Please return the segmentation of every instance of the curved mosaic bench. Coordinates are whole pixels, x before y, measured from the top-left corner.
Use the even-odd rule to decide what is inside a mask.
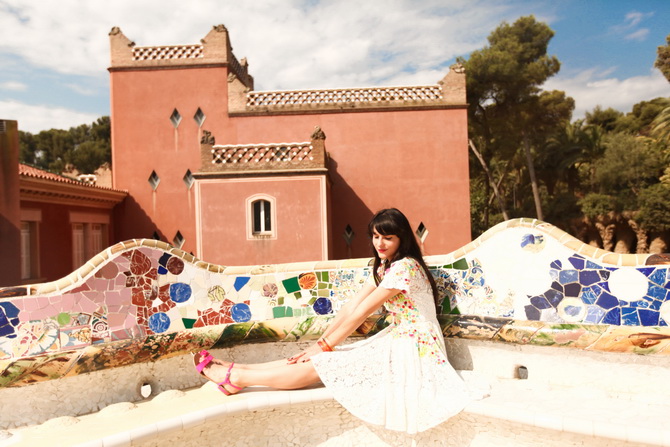
[[[203,348],[220,348],[245,343],[307,340],[318,337],[340,306],[363,284],[370,272],[368,259],[298,263],[268,266],[224,267],[203,262],[162,242],[153,240],[134,240],[113,245],[67,277],[56,282],[0,289],[0,386],[13,387],[110,368],[174,357]],[[471,243],[450,254],[427,257],[443,297],[440,319],[445,336],[535,345],[569,347],[588,350],[659,355],[670,353],[670,288],[669,257],[665,255],[619,255],[588,246],[550,224],[530,219],[515,219],[496,226]],[[375,315],[359,328],[358,335],[372,334],[386,325],[385,315]]]

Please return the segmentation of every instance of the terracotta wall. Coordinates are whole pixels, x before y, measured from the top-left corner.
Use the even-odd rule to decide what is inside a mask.
[[[0,286],[8,286],[18,284],[21,276],[20,263],[16,260],[20,259],[20,221],[19,178],[18,167],[19,149],[18,126],[16,121],[10,120],[1,120],[0,137],[0,254]]]
[[[203,259],[222,265],[239,265],[243,264],[258,265],[281,262],[277,260],[291,259],[296,262],[328,259],[326,177],[322,176],[312,176],[247,178],[199,181],[197,186],[199,223],[201,245],[197,248]],[[266,194],[276,199],[276,237],[258,238],[247,236],[247,198],[259,194]]]
[[[117,222],[119,226],[118,239],[150,238],[156,230],[164,241],[171,242],[178,230],[185,239],[184,250],[195,253],[196,246],[194,193],[184,183],[183,178],[188,169],[193,173],[200,169],[200,139],[202,131],[193,118],[199,106],[206,116],[203,129],[222,128],[228,115],[224,106],[227,102],[227,72],[225,68],[191,68],[166,70],[117,72],[111,75],[111,105],[114,188],[129,190],[130,196],[121,207]],[[160,185],[154,192],[148,181],[153,170],[160,176]],[[176,107],[183,119],[176,130],[169,118]]]
[[[326,148],[330,155],[329,176],[332,183],[332,242],[331,259],[368,256],[370,251],[366,235],[367,223],[376,210],[386,207],[397,207],[406,213],[415,230],[422,221],[429,232],[424,248],[427,254],[448,253],[470,241],[470,226],[467,138],[467,114],[465,106],[424,110],[409,107],[384,110],[339,109],[327,112],[281,113],[229,117],[227,111],[227,67],[210,67],[111,71],[114,188],[128,190],[130,194],[118,216],[119,240],[152,236],[155,230],[163,241],[171,242],[178,230],[185,238],[184,250],[211,262],[220,262],[199,251],[194,190],[187,189],[182,179],[188,168],[194,173],[200,169],[199,145],[202,129],[211,131],[218,144],[246,144],[308,141],[315,126],[320,126],[327,136]],[[168,118],[176,107],[182,116],[182,121],[176,131]],[[348,224],[356,235],[349,250],[342,235]],[[199,106],[207,117],[200,130],[192,117]],[[155,192],[147,181],[153,170],[162,180]],[[252,263],[245,252],[239,252],[236,264]],[[207,216],[204,209],[203,222],[214,222],[216,216]],[[292,262],[295,258],[283,258],[271,262]]]

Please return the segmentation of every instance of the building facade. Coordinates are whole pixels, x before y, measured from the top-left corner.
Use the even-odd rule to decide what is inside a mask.
[[[127,192],[83,182],[19,163],[18,122],[10,120],[0,120],[0,184],[2,191],[0,209],[0,286],[6,286],[53,281],[68,275],[115,241],[114,211],[116,206],[126,198]]]
[[[206,261],[226,265],[260,264],[370,256],[366,224],[377,209],[394,206],[404,211],[419,234],[426,254],[448,253],[470,241],[470,226],[465,75],[460,67],[453,67],[438,84],[425,86],[285,91],[256,91],[246,60],[235,58],[226,27],[216,25],[198,44],[160,47],[138,47],[116,27],[110,33],[111,60],[110,64],[113,186],[130,194],[119,207],[117,239],[156,237],[176,245]],[[297,149],[311,146],[313,153],[302,160]],[[234,152],[237,160],[212,156],[216,152],[226,157]],[[317,127],[321,132],[315,140],[313,133]]]

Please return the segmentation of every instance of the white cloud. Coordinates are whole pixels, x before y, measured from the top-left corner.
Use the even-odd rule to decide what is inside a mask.
[[[64,108],[39,105],[32,105],[26,104],[16,101],[6,101],[0,100],[0,119],[14,120],[18,121],[18,128],[23,131],[36,133],[42,130],[54,128],[59,129],[66,129],[83,124],[90,124],[100,117],[96,114],[84,113],[77,111]]]
[[[544,86],[545,90],[564,90],[566,94],[574,99],[576,104],[573,119],[583,118],[586,112],[592,111],[597,105],[605,109],[611,107],[622,112],[627,113],[631,111],[633,105],[642,101],[662,97],[670,96],[670,85],[658,69],[651,69],[648,76],[637,76],[625,79],[619,79],[612,77],[608,77],[612,70],[601,71],[590,69],[578,73],[570,77],[557,75],[546,82]]]
[[[645,19],[650,18],[655,14],[653,12],[645,13],[633,11],[626,14],[624,19],[624,23],[610,27],[610,29],[613,33],[623,35],[625,40],[631,40],[644,41],[649,34],[650,30],[646,28],[636,29]]]
[[[649,34],[650,30],[646,28],[642,28],[627,35],[625,37],[626,40],[630,40],[643,41],[646,39]]]
[[[228,27],[237,58],[248,57],[252,71],[260,87],[266,89],[352,86],[385,83],[391,74],[389,67],[409,67],[412,72],[431,71],[457,56],[465,55],[485,44],[485,37],[502,19],[513,20],[517,18],[509,5],[504,2],[422,0],[371,1],[350,0],[309,2],[302,0],[258,0],[251,2],[222,2],[215,0],[197,0],[186,3],[180,0],[116,0],[112,2],[82,2],[78,0],[60,0],[56,2],[26,2],[22,0],[5,0],[5,12],[0,5],[3,31],[3,51],[19,55],[30,64],[62,73],[104,77],[109,63],[109,46],[107,32],[114,26],[119,26],[125,35],[139,46],[196,43],[216,24],[223,23]]]
[[[13,81],[8,81],[0,83],[0,89],[4,90],[17,91],[26,91],[28,87],[27,85],[21,82]]]
[[[96,94],[97,90],[93,88],[89,88],[85,87],[80,84],[70,83],[69,83],[65,85],[65,86],[79,94],[86,96],[91,96]]]

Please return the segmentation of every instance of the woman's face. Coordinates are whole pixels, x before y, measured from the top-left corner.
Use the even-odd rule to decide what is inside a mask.
[[[397,254],[400,244],[400,240],[398,236],[394,235],[385,235],[379,234],[374,228],[372,236],[372,243],[379,256],[383,260],[387,260],[392,261]]]

